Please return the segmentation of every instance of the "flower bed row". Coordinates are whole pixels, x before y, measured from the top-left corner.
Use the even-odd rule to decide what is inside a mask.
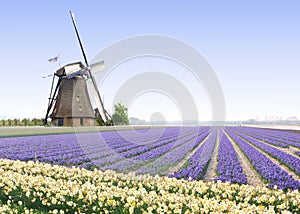
[[[278,160],[282,163],[283,163],[288,167],[299,175],[300,175],[300,159],[293,156],[278,149],[259,141],[242,134],[239,134],[241,137],[262,150]]]
[[[232,138],[239,146],[248,158],[255,169],[268,184],[269,187],[274,187],[275,185],[279,187],[281,189],[299,189],[300,187],[300,183],[292,178],[292,176],[285,171],[283,170],[277,165],[270,160],[267,156],[263,154],[244,140],[227,130],[227,132]]]
[[[232,144],[226,135],[223,135],[220,141],[220,144],[218,154],[218,163],[216,169],[216,171],[218,175],[215,179],[215,181],[220,180],[224,182],[230,181],[228,182],[235,183],[246,184],[248,181],[244,173],[243,174],[243,169],[237,157],[237,155]]]
[[[0,158],[6,158],[16,160],[36,160],[54,164],[71,166],[74,165],[90,169],[95,167],[102,168],[108,168],[126,159],[136,159],[135,163],[150,159],[155,158],[177,145],[177,140],[184,139],[180,142],[184,143],[187,139],[194,138],[203,133],[209,131],[208,127],[201,128],[195,127],[172,127],[174,128],[156,129],[152,129],[136,132],[131,130],[127,130],[118,132],[88,133],[69,134],[38,136],[17,137],[9,138],[0,138]]]
[[[159,160],[163,160],[157,164],[159,168],[163,168],[163,166],[167,166],[170,164],[174,165],[183,158],[182,155],[176,155],[176,151],[179,147],[182,154],[186,155],[192,150],[209,134],[209,130],[205,130],[204,132],[196,133],[192,134],[176,140],[172,142],[167,144],[148,151],[139,155],[131,157],[132,158],[124,159],[119,161],[114,164],[105,167],[99,168],[103,170],[110,169],[117,171],[130,171],[134,170],[139,173],[144,173],[155,174],[160,173],[160,170],[156,168],[155,163],[151,163]],[[178,159],[168,158],[169,154],[170,154]],[[151,165],[151,171],[146,169],[150,167],[147,165]],[[172,160],[172,162],[169,161]]]
[[[190,179],[194,180],[198,180],[203,179],[203,177],[206,171],[209,161],[210,161],[213,150],[215,147],[217,135],[217,131],[215,130],[214,130],[209,137],[197,151],[189,158],[184,166],[179,170],[170,176],[172,177]]]
[[[251,128],[247,127],[243,127],[235,130],[239,131],[237,132],[242,132],[246,134],[256,138],[267,142],[276,146],[284,147],[285,148],[289,146],[293,146],[297,148],[300,148],[300,138],[299,134],[291,133],[292,132],[273,130],[267,129]]]
[[[247,213],[286,212],[299,213],[300,203],[300,195],[298,191],[283,191],[263,187],[216,182],[188,181],[187,180],[156,176],[127,174],[119,174],[112,171],[103,172],[98,170],[91,171],[84,169],[67,167],[40,163],[15,161],[0,159],[0,213],[7,213],[127,213]]]

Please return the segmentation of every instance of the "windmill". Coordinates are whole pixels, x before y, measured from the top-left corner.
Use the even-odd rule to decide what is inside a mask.
[[[100,119],[105,124],[111,123],[111,117],[105,109],[94,77],[91,72],[92,68],[101,68],[105,65],[103,61],[95,64],[89,65],[83,47],[75,21],[74,15],[72,11],[70,11],[72,21],[85,63],[79,62],[70,63],[58,69],[53,75],[48,105],[45,120],[45,126],[50,116],[52,125],[61,126],[92,126],[96,124],[96,119]],[[95,109],[93,109],[91,101],[94,101]],[[57,80],[55,89],[54,87],[55,76]],[[52,113],[50,114],[51,109]]]

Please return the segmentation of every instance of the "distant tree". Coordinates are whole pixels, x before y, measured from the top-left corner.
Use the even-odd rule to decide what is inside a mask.
[[[43,121],[45,119],[40,118],[42,119],[37,119],[37,124],[38,126],[42,126],[44,124]]]
[[[23,125],[26,126],[28,125],[29,120],[25,118],[22,120]]]
[[[1,125],[4,126],[6,125],[6,123],[5,119],[2,119],[1,121]]]
[[[12,121],[13,120],[9,119],[7,121],[8,126],[11,126],[12,125]]]
[[[37,118],[33,118],[31,121],[31,125],[36,126],[37,126],[38,121]]]
[[[114,124],[119,125],[127,125],[129,124],[128,111],[128,110],[123,104],[119,103],[117,104],[115,104],[114,107],[115,110],[113,115],[112,116],[112,120]]]
[[[13,122],[13,124],[14,126],[18,126],[18,121],[19,123],[18,119],[14,119]]]

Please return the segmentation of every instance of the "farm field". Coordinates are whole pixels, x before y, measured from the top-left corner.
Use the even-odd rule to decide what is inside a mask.
[[[0,137],[0,174],[0,211],[13,210],[20,212],[53,212],[69,213],[80,212],[90,213],[108,212],[125,213],[162,212],[171,213],[232,212],[238,210],[242,213],[249,212],[281,212],[286,211],[299,212],[300,206],[300,134],[284,131],[246,127],[178,127],[169,127],[165,128],[95,132],[8,137]]]

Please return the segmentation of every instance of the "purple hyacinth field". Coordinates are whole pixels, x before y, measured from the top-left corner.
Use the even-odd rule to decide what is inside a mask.
[[[60,165],[70,167],[79,167],[88,169],[111,170],[124,173],[134,172],[140,174],[162,175],[174,178],[190,180],[202,180],[215,182],[219,181],[242,184],[263,185],[272,188],[277,187],[281,189],[300,189],[300,134],[284,131],[258,128],[242,127],[170,127],[134,130],[126,130],[98,132],[92,132],[65,134],[55,134],[28,136],[6,137],[0,138],[0,158],[15,160],[43,162],[55,165]]]

